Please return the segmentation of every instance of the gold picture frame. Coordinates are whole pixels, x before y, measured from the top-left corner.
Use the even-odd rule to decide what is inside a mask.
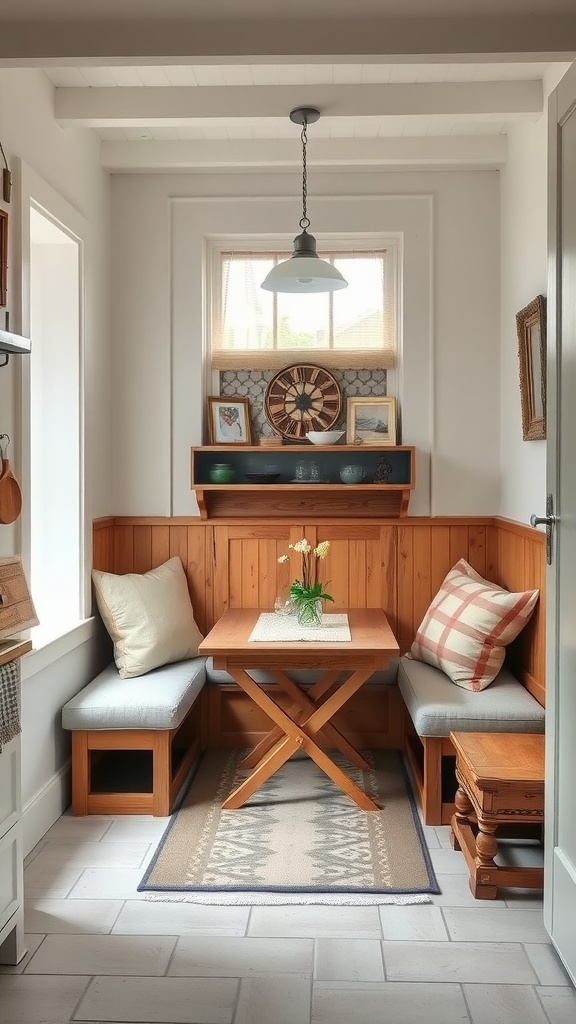
[[[347,401],[347,419],[346,440],[348,444],[371,446],[396,446],[396,398],[386,396],[372,396],[370,397],[350,397]]]
[[[519,368],[523,440],[546,439],[546,298],[540,295],[516,314],[518,342]]]
[[[252,438],[249,399],[244,397],[210,396],[207,398],[208,428],[209,444],[225,446],[234,445],[252,445]]]

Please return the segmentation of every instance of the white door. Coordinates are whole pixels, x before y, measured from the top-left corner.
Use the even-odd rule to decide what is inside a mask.
[[[547,482],[557,520],[553,530],[552,559],[547,578],[548,617],[547,622],[546,826],[545,838],[546,860],[544,907],[546,928],[572,978],[576,983],[576,469],[575,446],[576,424],[576,63],[569,71],[550,98],[549,175],[550,272],[548,294],[548,325]]]

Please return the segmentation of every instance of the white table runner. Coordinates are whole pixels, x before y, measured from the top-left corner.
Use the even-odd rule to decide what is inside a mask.
[[[252,642],[290,641],[351,642],[351,636],[347,613],[323,614],[321,626],[303,626],[299,624],[296,615],[279,615],[274,612],[262,612],[259,617],[248,639]]]

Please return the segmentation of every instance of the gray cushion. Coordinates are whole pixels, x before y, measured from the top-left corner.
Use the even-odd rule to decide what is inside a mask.
[[[296,683],[304,687],[312,685],[324,675],[324,671],[308,669],[291,669],[286,674]],[[213,660],[210,656],[206,661],[206,681],[211,684],[222,685],[236,685],[232,676],[224,670],[214,669]],[[393,659],[389,669],[373,673],[369,678],[366,685],[371,684],[395,684],[397,680],[397,660]],[[250,668],[248,673],[258,684],[269,685],[275,685],[271,673],[264,670]],[[341,682],[345,679],[349,673],[343,673]]]
[[[544,733],[545,710],[507,669],[502,669],[492,684],[483,691],[473,692],[456,685],[440,670],[427,664],[403,657],[399,660],[398,685],[417,732],[421,736],[448,736],[450,731]]]
[[[62,710],[62,724],[65,729],[76,730],[152,729],[167,730],[178,728],[205,684],[205,658],[199,657],[167,665],[135,678],[121,679],[115,664],[110,665],[67,703]]]

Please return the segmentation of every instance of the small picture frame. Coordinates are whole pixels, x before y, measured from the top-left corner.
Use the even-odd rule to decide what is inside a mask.
[[[540,295],[516,314],[518,344],[520,389],[523,440],[546,439],[546,298]]]
[[[392,446],[396,444],[396,401],[395,397],[379,396],[371,397],[350,397],[347,401],[347,421],[346,440],[348,444],[372,446]]]
[[[0,208],[0,306],[6,306],[7,302],[7,283],[8,261],[8,213]]]
[[[213,445],[250,445],[252,441],[249,399],[242,397],[211,396],[207,398],[208,428],[209,443]]]

